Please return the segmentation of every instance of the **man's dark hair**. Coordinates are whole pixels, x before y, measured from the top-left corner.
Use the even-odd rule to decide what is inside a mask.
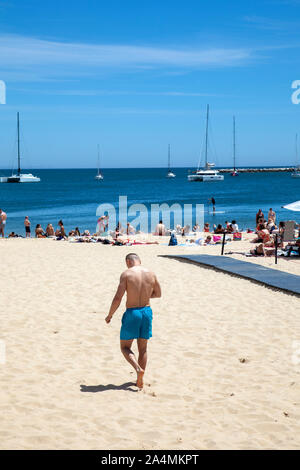
[[[136,253],[130,253],[126,255],[126,261],[129,260],[135,261],[137,260],[141,262],[140,258],[139,257]]]

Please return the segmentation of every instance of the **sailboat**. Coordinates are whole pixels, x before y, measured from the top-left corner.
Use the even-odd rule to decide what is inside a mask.
[[[40,182],[40,178],[35,176],[30,173],[27,174],[21,173],[20,160],[21,160],[20,153],[20,132],[19,111],[17,114],[17,131],[18,161],[18,170],[16,174],[12,174],[11,176],[7,177],[1,177],[0,180],[1,183],[23,183]]]
[[[98,145],[98,171],[96,176],[95,177],[96,180],[103,180],[104,178],[100,171],[100,154],[99,143]]]
[[[213,167],[216,165],[213,163],[208,163],[208,136],[209,114],[209,105],[207,105],[206,126],[205,149],[205,166],[203,170],[198,166],[197,171],[188,175],[188,181],[192,182],[197,181],[203,182],[214,181],[224,181],[224,176],[220,174],[218,170],[214,170]]]
[[[238,170],[236,168],[236,149],[235,126],[235,115],[233,118],[233,160],[234,164],[233,173],[232,171],[231,176],[239,176]]]
[[[291,175],[294,178],[300,178],[300,165],[297,166],[299,167],[295,167],[294,170]],[[296,134],[296,162],[298,162],[298,134]]]
[[[170,145],[169,143],[168,150],[168,172],[166,176],[168,178],[175,178],[176,176],[172,171],[170,165]]]

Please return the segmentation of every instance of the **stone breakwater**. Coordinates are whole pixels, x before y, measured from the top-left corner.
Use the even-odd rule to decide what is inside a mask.
[[[237,169],[239,173],[249,173],[268,172],[290,172],[294,170],[294,168],[292,167],[283,167],[279,168],[239,168]],[[221,173],[229,173],[233,172],[233,169],[226,168],[224,169],[219,169],[218,171]]]

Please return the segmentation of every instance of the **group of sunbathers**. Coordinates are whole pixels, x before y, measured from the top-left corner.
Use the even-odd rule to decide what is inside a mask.
[[[53,238],[57,240],[68,240],[72,242],[87,243],[94,243],[98,242],[118,246],[143,244],[158,244],[158,241],[153,242],[136,240],[132,237],[139,232],[128,222],[124,229],[119,221],[114,231],[108,232],[109,226],[109,215],[105,214],[98,219],[97,233],[92,234],[87,230],[81,232],[78,227],[66,234],[63,221],[59,220],[57,231],[50,222],[44,230],[40,223],[35,226],[35,238]],[[300,255],[300,229],[298,237],[295,241],[284,242],[285,223],[281,222],[276,226],[276,214],[271,207],[266,218],[260,208],[256,215],[256,224],[255,237],[251,242],[258,245],[247,254],[255,256],[274,256],[276,249],[281,250],[280,254],[284,254],[287,256],[294,254]],[[185,240],[187,244],[210,245],[221,243],[221,237],[217,236],[226,233],[231,234],[235,237],[239,229],[237,222],[234,219],[230,224],[227,220],[224,225],[220,224],[214,225],[212,231],[208,222],[204,224],[203,231],[206,235],[203,238],[196,235],[202,231],[197,221],[191,232],[189,226],[182,227],[178,225],[174,231],[167,229],[162,220],[160,220],[155,229],[154,235],[163,236],[169,235],[173,233],[187,237],[193,233],[197,237]],[[25,234],[26,238],[31,237],[31,223],[27,215],[24,220]],[[12,231],[8,236],[10,238],[23,237]],[[1,211],[2,223],[3,223],[5,213]],[[247,232],[252,232],[249,228]],[[110,235],[109,239],[106,235]]]
[[[50,222],[48,224],[45,231],[42,227],[41,224],[37,224],[35,230],[35,237],[38,238],[49,238],[66,239],[67,237],[66,233],[65,232],[64,225],[62,220],[61,219],[58,223],[58,227],[56,231],[55,231],[53,226]],[[30,225],[25,225],[26,234],[26,238],[29,235],[30,238]]]
[[[252,243],[256,243],[259,245],[250,251],[250,254],[254,256],[271,256],[275,255],[276,249],[280,249],[282,254],[291,255],[293,251],[300,254],[300,232],[299,234],[299,238],[294,241],[289,241],[285,243],[284,241],[285,223],[280,221],[277,227],[276,222],[276,213],[270,208],[268,215],[268,220],[266,220],[261,208],[256,215],[256,238],[252,239]]]
[[[214,223],[213,227],[213,233],[217,234],[230,233],[235,233],[239,232],[239,227],[236,221],[237,220],[232,220],[232,222],[225,221],[225,224],[223,228],[222,224],[215,225]],[[205,223],[204,228],[204,232],[210,232],[210,227],[209,223]]]

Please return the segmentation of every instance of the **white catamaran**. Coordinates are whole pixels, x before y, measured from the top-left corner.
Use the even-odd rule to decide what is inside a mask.
[[[172,172],[170,165],[170,143],[168,146],[168,172],[166,176],[166,178],[174,178],[176,177],[175,173]]]
[[[20,130],[19,115],[19,111],[17,114],[17,134],[18,156],[18,170],[16,174],[12,174],[11,176],[7,177],[0,177],[0,183],[25,183],[40,182],[40,178],[35,176],[30,173],[25,174],[21,172],[21,167],[20,163],[21,159],[20,154]]]
[[[98,171],[96,176],[95,177],[96,180],[103,180],[104,178],[101,172],[100,171],[100,154],[99,143],[98,146]]]
[[[295,167],[294,170],[291,175],[294,178],[300,178],[300,165],[299,165]],[[298,134],[296,134],[296,162],[298,162]]]
[[[205,167],[201,170],[199,165],[197,171],[192,173],[188,175],[188,181],[192,182],[197,181],[201,182],[216,181],[224,181],[224,176],[220,174],[218,170],[212,168],[216,165],[213,163],[208,163],[208,135],[209,113],[209,105],[207,105],[206,129],[205,148]]]

